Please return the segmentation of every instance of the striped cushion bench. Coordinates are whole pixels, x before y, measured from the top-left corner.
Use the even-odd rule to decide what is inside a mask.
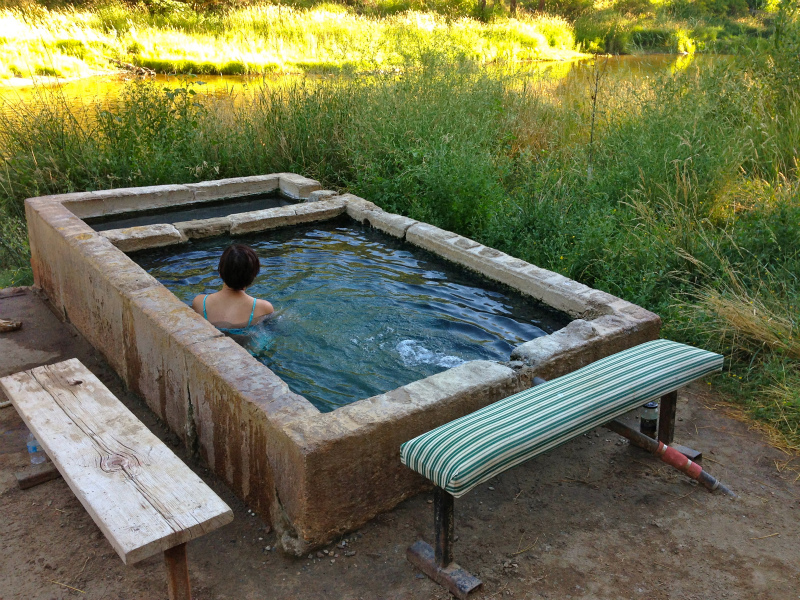
[[[461,497],[480,484],[509,469],[641,406],[651,400],[662,398],[660,416],[659,439],[666,444],[671,442],[677,389],[705,375],[722,369],[723,356],[667,340],[654,340],[612,355],[566,375],[513,395],[412,439],[401,446],[401,459],[404,464],[434,482],[437,487],[437,511],[452,511],[452,497]],[[446,548],[440,548],[437,538],[438,577],[433,578],[451,588],[451,592],[463,598],[467,593],[440,579],[452,579],[452,573],[443,575],[451,561]],[[412,559],[411,552],[433,553],[429,546],[422,550],[419,542],[409,549],[409,557],[418,567],[419,555]],[[472,577],[453,563],[461,578]]]

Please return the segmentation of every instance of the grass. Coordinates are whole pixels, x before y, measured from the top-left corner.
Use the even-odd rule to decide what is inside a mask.
[[[185,3],[177,0],[150,0],[138,3],[109,0],[55,4],[52,9],[31,0],[14,1],[0,0],[0,79],[46,76],[79,77],[116,69],[119,63],[133,64],[163,73],[236,75],[297,72],[346,73],[398,69],[421,65],[426,54],[444,49],[481,63],[571,59],[578,49],[593,53],[665,52],[678,53],[711,52],[740,53],[759,44],[774,31],[778,0],[545,0],[545,12],[539,13],[539,0],[518,2],[519,10],[511,16],[509,2],[495,1],[481,12],[477,1],[449,0],[378,0],[341,3],[295,0],[286,4],[261,0],[251,4],[233,1]]]
[[[0,29],[5,33],[0,43],[0,78],[52,75],[82,77],[94,71],[115,68],[114,61],[136,64],[163,73],[183,73],[232,75],[299,72],[358,72],[404,68],[419,64],[427,53],[444,49],[479,62],[567,59],[577,57],[572,27],[561,17],[537,15],[486,23],[466,16],[446,17],[434,12],[409,11],[382,16],[368,16],[341,5],[325,4],[308,9],[268,4],[254,4],[220,13],[198,12],[179,2],[164,3],[164,10],[154,12],[143,4],[133,6],[114,2],[78,8],[70,6],[49,10],[34,3],[0,10]]]
[[[779,37],[757,52],[705,68],[686,67],[634,83],[602,78],[596,104],[591,103],[587,82],[568,77],[555,83],[496,69],[486,70],[459,52],[422,54],[418,68],[404,72],[296,81],[285,86],[254,86],[245,97],[196,94],[197,87],[165,88],[153,83],[131,83],[115,104],[69,105],[54,95],[0,111],[0,205],[5,214],[0,258],[6,278],[23,276],[25,253],[22,201],[29,196],[116,187],[173,183],[283,171],[299,172],[370,199],[386,209],[433,223],[651,309],[664,317],[664,335],[725,353],[727,373],[717,380],[720,388],[781,434],[787,447],[800,447],[799,357],[800,257],[800,70],[796,58],[800,45],[797,12],[779,13]],[[588,142],[593,114],[596,124],[591,162]],[[563,93],[573,84],[583,93]]]

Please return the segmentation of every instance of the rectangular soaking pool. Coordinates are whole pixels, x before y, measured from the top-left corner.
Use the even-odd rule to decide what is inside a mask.
[[[245,243],[254,249],[262,263],[261,272],[248,290],[249,295],[267,299],[277,307],[275,315],[234,338],[289,385],[292,391],[304,396],[321,411],[326,412],[355,401],[380,394],[473,360],[508,361],[515,346],[565,327],[572,319],[567,315],[459,267],[421,249],[376,230],[342,217],[319,224],[239,237],[210,238],[183,245],[142,251],[132,255],[135,261],[189,306],[195,296],[220,290],[222,282],[216,271],[220,255],[230,243]]]
[[[86,192],[27,199],[26,212],[35,284],[62,318],[74,325],[153,412],[254,511],[278,532],[283,550],[300,555],[356,528],[429,485],[399,461],[399,445],[413,437],[530,386],[533,376],[552,378],[629,347],[657,338],[661,319],[638,306],[434,226],[385,211],[365,199],[321,189],[317,182],[289,172],[179,185]],[[195,294],[219,289],[214,271],[221,248],[231,240],[252,244],[262,256],[263,273],[253,292],[273,302],[278,314],[244,345],[223,334],[185,304]],[[285,205],[257,209],[239,204],[259,194],[279,194]],[[159,222],[134,226],[124,219],[151,210]],[[118,228],[99,232],[85,221],[109,223],[118,218]],[[185,211],[205,206],[219,212],[188,215]]]

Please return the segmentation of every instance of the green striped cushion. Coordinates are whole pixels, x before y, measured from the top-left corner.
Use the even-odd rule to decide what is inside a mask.
[[[723,359],[721,355],[667,340],[654,340],[600,360],[569,374],[511,396],[410,440],[401,446],[401,461],[456,497],[462,496],[478,485],[508,469],[665,394],[709,373],[721,370]]]

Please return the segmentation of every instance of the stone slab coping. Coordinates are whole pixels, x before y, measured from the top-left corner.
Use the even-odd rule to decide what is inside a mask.
[[[155,224],[103,231],[98,233],[124,252],[130,252],[182,243],[188,240],[229,234],[238,235],[308,223],[332,219],[344,213],[346,209],[346,202],[334,196],[330,198],[306,204],[290,205],[214,218],[181,222],[173,224]]]
[[[293,173],[277,173],[266,175],[234,178],[177,185],[148,186],[133,188],[122,188],[46,196],[30,199],[39,204],[50,203],[61,203],[80,219],[119,214],[127,212],[209,202],[229,198],[236,198],[279,190],[283,196],[297,200],[306,200],[310,198],[311,193],[321,189],[319,182]]]

